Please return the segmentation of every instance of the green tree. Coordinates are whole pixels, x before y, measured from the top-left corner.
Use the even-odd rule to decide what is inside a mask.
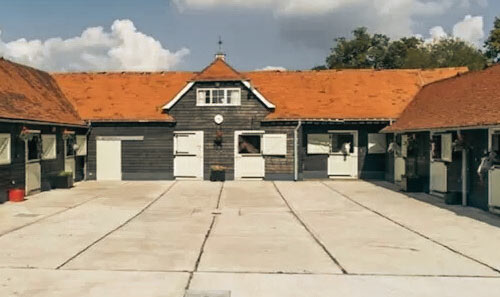
[[[365,27],[360,27],[353,31],[353,38],[350,40],[344,37],[335,39],[335,44],[326,60],[327,67],[331,69],[350,68],[400,69],[405,68],[413,69],[418,68],[457,67],[466,66],[472,70],[483,69],[486,64],[486,57],[482,52],[471,44],[461,40],[452,38],[447,38],[431,43],[425,43],[422,39],[414,37],[405,37],[398,40],[392,41],[386,36],[382,34],[378,34],[370,35]],[[498,23],[500,27],[500,20]]]
[[[342,37],[335,39],[336,46],[331,49],[331,54],[327,57],[326,62],[329,69],[337,68],[372,68],[381,66],[381,62],[383,61],[389,41],[387,36],[379,34],[372,36],[367,32],[367,28],[361,27],[353,31],[354,38],[352,40]]]
[[[464,41],[454,38],[446,38],[430,45],[431,51],[431,67],[456,67],[467,66],[471,70],[479,70],[485,68],[487,59],[481,51],[470,44]]]
[[[486,56],[494,62],[500,62],[500,18],[496,16],[494,23],[494,27],[491,31],[489,36],[486,42],[485,43],[486,52]]]

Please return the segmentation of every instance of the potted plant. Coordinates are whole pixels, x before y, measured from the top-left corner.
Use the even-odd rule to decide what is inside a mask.
[[[211,166],[211,171],[210,180],[213,181],[225,181],[225,172],[226,168],[223,166],[219,165],[213,165],[215,166]]]
[[[53,177],[53,187],[56,188],[65,188],[65,189],[73,187],[73,173],[71,172],[67,172],[63,171]]]

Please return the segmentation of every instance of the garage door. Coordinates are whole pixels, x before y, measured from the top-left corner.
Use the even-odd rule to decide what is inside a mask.
[[[97,151],[96,156],[97,160],[96,164],[97,176],[97,180],[122,180],[121,155],[121,141],[117,140],[97,140]]]

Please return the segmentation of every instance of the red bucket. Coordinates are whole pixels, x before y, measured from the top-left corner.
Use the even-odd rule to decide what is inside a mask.
[[[14,202],[20,202],[24,201],[25,193],[26,192],[22,189],[12,189],[8,190],[8,195],[9,201]]]

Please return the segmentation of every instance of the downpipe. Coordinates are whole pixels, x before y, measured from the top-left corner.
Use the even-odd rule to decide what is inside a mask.
[[[300,119],[295,129],[294,130],[294,181],[298,181],[299,177],[298,169],[299,165],[298,146],[299,148],[298,141],[298,133],[302,125],[302,121]]]

